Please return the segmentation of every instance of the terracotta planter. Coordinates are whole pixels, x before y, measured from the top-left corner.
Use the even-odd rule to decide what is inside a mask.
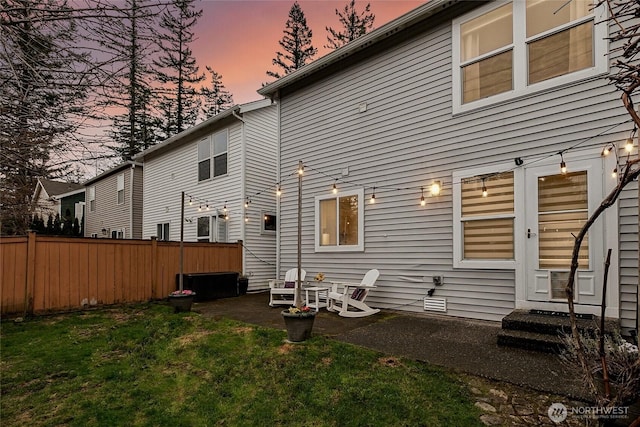
[[[283,310],[282,312],[287,332],[287,340],[290,342],[301,342],[311,337],[311,334],[316,314],[314,311],[303,313],[291,313],[287,310]]]
[[[169,304],[174,308],[174,312],[189,312],[194,301],[195,293],[190,295],[169,295]]]

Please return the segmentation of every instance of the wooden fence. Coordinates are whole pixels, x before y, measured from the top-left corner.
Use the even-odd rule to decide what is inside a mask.
[[[89,306],[136,302],[165,298],[175,287],[175,277],[179,272],[180,242],[159,242],[155,240],[129,240],[74,238],[39,236],[32,232],[27,237],[0,237],[0,315],[47,312],[80,308]],[[184,273],[215,272],[242,272],[242,242],[232,243],[189,243],[184,243]]]

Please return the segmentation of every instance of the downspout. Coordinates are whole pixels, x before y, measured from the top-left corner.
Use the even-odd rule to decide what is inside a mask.
[[[241,122],[241,142],[240,146],[241,152],[241,172],[240,176],[241,194],[241,199],[240,204],[243,208],[244,214],[240,219],[240,231],[241,239],[243,242],[242,255],[242,270],[241,274],[245,275],[246,269],[246,253],[244,245],[246,242],[246,235],[245,237],[246,230],[244,217],[247,213],[244,207],[244,202],[246,199],[246,174],[245,170],[246,164],[246,146],[245,125],[246,123],[242,117],[237,114],[237,109],[232,111],[233,116]]]
[[[281,102],[276,102],[276,118],[277,122],[276,139],[277,146],[276,151],[276,170],[277,182],[281,184],[281,145],[280,141],[281,129],[281,112],[280,108]],[[276,272],[276,278],[280,277],[279,273],[280,269],[280,261],[281,225],[281,198],[277,196],[276,201]],[[272,97],[272,103],[274,100]]]
[[[134,181],[134,175],[135,163],[132,163],[130,170],[130,177],[129,208],[129,212],[130,234],[130,238],[134,238],[133,229],[134,231],[133,222],[133,205],[134,199],[133,195]],[[126,234],[122,237],[126,238]]]

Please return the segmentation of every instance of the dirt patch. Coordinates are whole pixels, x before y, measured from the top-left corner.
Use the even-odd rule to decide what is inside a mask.
[[[402,364],[398,358],[392,357],[383,357],[378,359],[378,361],[380,365],[393,368],[402,366]]]
[[[321,363],[325,366],[330,366],[332,364],[333,360],[331,357],[325,357],[321,359]]]
[[[251,327],[237,327],[232,329],[232,332],[241,335],[247,334],[253,332],[254,329]]]
[[[295,347],[291,344],[285,343],[278,349],[278,353],[282,355],[287,354],[294,350]]]
[[[211,331],[196,331],[192,333],[184,335],[179,338],[178,342],[181,346],[185,346],[191,344],[200,340],[205,337],[210,335],[214,333]]]

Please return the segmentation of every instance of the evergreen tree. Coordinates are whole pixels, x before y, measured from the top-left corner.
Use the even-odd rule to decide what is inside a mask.
[[[284,36],[279,42],[284,52],[276,51],[277,57],[271,61],[273,65],[280,67],[281,71],[267,71],[266,74],[271,77],[279,78],[292,72],[300,68],[308,62],[312,60],[313,56],[317,53],[317,49],[311,45],[312,31],[307,25],[305,16],[300,6],[296,1],[291,8],[284,32]]]
[[[62,221],[60,216],[57,212],[53,220],[53,222],[52,230],[51,234],[56,235],[61,235],[62,233]]]
[[[2,204],[0,211],[1,234],[25,234],[31,221],[31,197],[38,177],[58,177],[66,175],[69,168],[68,156],[81,120],[86,120],[87,89],[93,74],[88,70],[89,62],[87,56],[79,53],[75,49],[78,37],[72,8],[64,1],[54,0],[3,0],[0,4],[0,197]]]
[[[342,12],[335,8],[335,13],[343,27],[341,31],[337,31],[330,27],[325,27],[329,34],[327,35],[328,44],[324,46],[325,48],[336,49],[365,34],[372,29],[375,18],[375,15],[370,10],[370,3],[367,4],[364,10],[360,13],[357,12],[355,6],[355,0],[351,0],[344,8]]]
[[[115,144],[108,146],[124,160],[128,160],[136,154],[152,145],[156,140],[155,134],[160,121],[153,114],[151,81],[154,75],[151,65],[156,46],[153,28],[154,29],[160,9],[156,4],[156,0],[125,0],[124,7],[115,6],[111,14],[105,20],[109,22],[99,29],[101,36],[99,40],[105,51],[112,55],[112,61],[116,70],[110,79],[110,83],[107,88],[107,105],[117,112],[110,117],[113,125],[110,135]]]
[[[202,15],[202,10],[195,11],[194,6],[194,0],[173,0],[172,7],[163,13],[160,20],[160,25],[162,32],[159,36],[160,56],[153,62],[157,68],[157,77],[163,85],[162,96],[165,109],[163,109],[164,128],[166,133],[163,137],[167,138],[194,125],[197,120],[199,111],[199,95],[193,85],[205,80],[205,74],[199,74],[199,68],[188,44],[194,41],[193,27]]]
[[[54,234],[53,229],[54,231],[54,223],[52,215],[49,215],[44,233],[44,234],[49,235],[50,235]]]
[[[211,76],[211,87],[202,87],[201,92],[203,97],[204,107],[202,110],[205,119],[209,118],[233,106],[233,97],[231,93],[227,91],[222,82],[222,76],[215,71],[210,66],[206,66],[206,69]]]
[[[78,219],[79,218],[74,218],[72,229],[72,235],[77,237],[81,236],[80,231],[80,225]]]

